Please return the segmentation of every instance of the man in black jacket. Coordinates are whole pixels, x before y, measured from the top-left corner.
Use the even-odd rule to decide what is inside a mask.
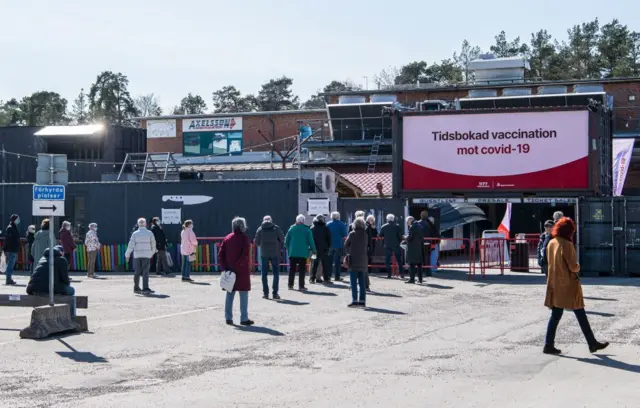
[[[385,251],[385,261],[387,270],[388,278],[392,278],[392,270],[391,266],[392,256],[394,256],[398,266],[401,277],[404,279],[404,270],[401,258],[401,249],[400,245],[402,241],[402,231],[399,225],[395,221],[395,216],[389,213],[386,217],[387,223],[382,226],[379,235],[383,240]]]
[[[20,222],[19,215],[13,214],[10,218],[10,222],[5,231],[5,239],[3,244],[3,248],[6,258],[6,269],[5,273],[6,277],[6,285],[15,285],[16,283],[12,278],[12,274],[17,260],[18,254],[21,250],[21,246],[20,233],[17,226]]]
[[[75,295],[75,289],[70,284],[69,269],[69,265],[63,254],[63,249],[60,245],[53,248],[54,254],[54,294],[61,295],[71,296]],[[32,295],[39,295],[44,296],[49,295],[49,259],[50,249],[47,248],[34,270],[26,289],[27,294]],[[75,310],[72,310],[72,315],[75,315]]]
[[[268,215],[263,218],[261,226],[257,230],[255,236],[255,245],[261,248],[261,271],[263,290],[263,298],[268,299],[269,295],[268,277],[269,263],[271,263],[271,267],[273,271],[273,299],[280,300],[279,291],[279,282],[280,262],[282,251],[282,246],[285,240],[284,234],[279,226],[274,224],[271,217]]]
[[[154,217],[152,220],[151,232],[153,233],[156,242],[156,246],[157,252],[155,255],[156,259],[155,266],[156,264],[156,274],[161,276],[168,275],[171,271],[168,261],[167,254],[167,241],[166,236],[161,226],[161,222],[159,217]]]
[[[323,283],[326,281],[330,281],[331,265],[329,257],[329,250],[331,247],[331,232],[327,225],[323,215],[317,215],[314,220],[311,228],[317,252],[316,257],[313,261],[312,269],[310,279],[310,283]],[[317,276],[317,270],[321,262],[322,266],[324,280],[321,277]]]

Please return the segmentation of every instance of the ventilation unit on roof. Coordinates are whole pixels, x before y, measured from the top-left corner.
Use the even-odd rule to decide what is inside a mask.
[[[589,93],[604,92],[604,88],[603,85],[597,84],[590,84],[588,85],[575,85],[574,89],[574,93]]]
[[[381,102],[385,102],[392,103],[397,101],[397,96],[393,94],[375,94],[370,96],[370,102],[372,103]]]
[[[348,104],[365,103],[366,99],[365,96],[359,95],[341,95],[343,96],[339,96],[338,101],[339,104]]]
[[[531,88],[505,88],[503,91],[502,96],[524,96],[531,95],[532,91]]]
[[[474,89],[469,91],[468,97],[471,98],[496,97],[497,97],[497,90],[493,89]]]
[[[567,86],[559,85],[544,85],[546,86],[542,86],[538,87],[538,94],[541,95],[562,94],[566,94],[567,92]]]
[[[516,83],[523,83],[525,71],[530,68],[529,63],[525,58],[519,57],[496,58],[490,55],[482,55],[480,58],[470,62],[469,68],[474,74],[476,84],[493,84]]]
[[[335,182],[335,173],[328,171],[315,171],[314,174],[314,179],[316,187],[323,193],[331,193],[335,192],[336,185]]]

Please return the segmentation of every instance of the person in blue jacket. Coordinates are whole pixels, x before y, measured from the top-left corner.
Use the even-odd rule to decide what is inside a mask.
[[[329,257],[334,269],[334,277],[335,281],[343,281],[343,278],[340,276],[341,272],[341,262],[344,240],[347,236],[347,227],[345,223],[340,220],[340,213],[334,211],[331,215],[332,222],[331,220],[327,225],[327,226],[331,232],[331,247],[329,251]],[[330,280],[325,280],[325,283],[330,283]]]

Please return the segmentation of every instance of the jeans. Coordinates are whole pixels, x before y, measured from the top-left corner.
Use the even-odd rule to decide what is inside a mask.
[[[439,248],[440,248],[439,244],[435,244],[433,249],[431,251],[430,256],[430,260],[431,272],[433,273],[437,272],[438,267],[437,265],[439,253]]]
[[[268,297],[269,291],[268,278],[269,266],[270,262],[273,272],[273,295],[277,295],[279,290],[279,272],[280,266],[278,257],[263,257],[261,265],[261,272],[263,291],[264,295]]]
[[[329,257],[327,253],[318,253],[316,257],[313,261],[312,267],[311,278],[313,280],[320,279],[321,277],[317,275],[317,271],[320,264],[322,264],[322,268],[323,276],[325,280],[330,280],[331,272],[331,263]]]
[[[340,277],[341,269],[342,268],[341,264],[342,252],[342,248],[332,248],[329,252],[329,257],[332,262],[334,271],[334,277],[337,281]]]
[[[135,269],[134,280],[134,287],[139,288],[140,277],[142,274],[143,290],[149,289],[149,278],[150,262],[150,258],[134,258],[134,265]]]
[[[6,283],[10,283],[12,280],[12,274],[17,260],[17,256],[18,254],[14,252],[5,252],[6,260],[6,269],[5,273],[6,277]]]
[[[563,315],[563,309],[553,307],[548,325],[545,343],[548,346],[553,347],[555,343],[555,338],[558,325]],[[597,342],[590,326],[586,313],[584,309],[576,309],[574,312],[584,336],[589,346],[596,344]]]
[[[75,294],[75,289],[69,285],[65,286],[64,285],[63,294],[63,295],[70,296],[74,296]],[[76,314],[76,302],[74,297],[73,302],[71,308],[71,316],[75,316]]]
[[[245,322],[249,320],[248,315],[248,291],[239,291],[240,299],[241,322]],[[233,315],[232,311],[234,298],[237,291],[227,292],[225,302],[225,320],[233,320]]]
[[[97,255],[97,251],[87,251],[87,277],[91,277],[95,275],[95,271]]]
[[[352,294],[352,302],[355,303],[365,304],[366,300],[366,287],[365,289],[366,281],[366,272],[358,272],[350,271],[350,283]],[[359,290],[359,302],[358,299],[358,288]]]
[[[290,288],[294,286],[296,273],[300,274],[299,275],[299,288],[304,288],[305,284],[306,264],[307,258],[290,257],[289,260],[290,265],[288,281],[288,285]]]
[[[419,282],[423,282],[423,265],[421,264],[410,264],[410,280],[411,282],[415,282],[416,273],[418,276]]]
[[[189,279],[190,277],[191,267],[191,263],[189,260],[189,256],[183,254],[182,259],[182,279]]]
[[[157,254],[156,255],[156,273],[164,273],[166,274],[171,272],[168,262],[166,250],[158,250]]]
[[[385,248],[385,261],[388,277],[392,277],[392,255],[395,256],[395,259],[398,265],[399,271],[402,276],[404,276],[401,258],[401,247],[395,248]]]

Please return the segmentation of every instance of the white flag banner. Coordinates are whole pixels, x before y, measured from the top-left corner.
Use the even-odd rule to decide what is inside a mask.
[[[613,139],[613,196],[621,196],[623,190],[624,184],[630,163],[635,140],[633,138],[626,139]]]

